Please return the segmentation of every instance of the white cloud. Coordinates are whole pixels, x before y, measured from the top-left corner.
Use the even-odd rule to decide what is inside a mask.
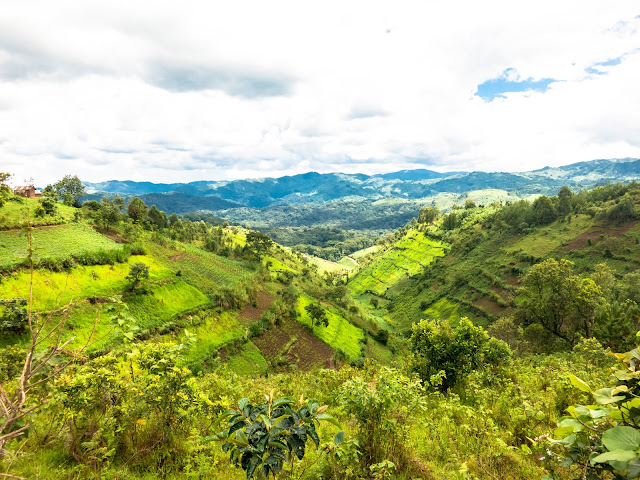
[[[640,8],[634,0],[609,3],[594,1],[538,2],[530,10],[513,1],[405,2],[180,2],[24,1],[3,6],[0,32],[0,170],[16,172],[16,180],[33,176],[39,186],[72,172],[87,180],[129,179],[167,182],[280,175],[313,171],[378,172],[429,166],[439,170],[523,170],[598,158],[640,156],[637,127],[640,123],[640,94],[636,86],[640,73]],[[546,92],[510,93],[489,103],[473,95],[478,85],[505,72],[517,79],[555,79]],[[598,67],[605,75],[586,72],[594,64],[622,57],[620,64]]]

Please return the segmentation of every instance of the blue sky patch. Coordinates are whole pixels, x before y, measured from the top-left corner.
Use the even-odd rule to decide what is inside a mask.
[[[606,67],[619,65],[621,63],[623,56],[611,59],[606,61],[594,63],[594,64],[586,68],[585,71],[590,74],[603,75],[608,73],[607,71],[600,68],[601,67]]]
[[[477,86],[477,91],[473,94],[482,98],[487,101],[493,101],[496,97],[505,98],[505,93],[518,92],[535,91],[544,93],[550,84],[557,80],[548,78],[537,80],[530,78],[522,80],[518,78],[514,69],[509,68],[504,71],[499,78],[491,79]]]

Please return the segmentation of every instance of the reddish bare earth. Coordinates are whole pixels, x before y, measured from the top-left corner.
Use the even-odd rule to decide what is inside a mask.
[[[488,313],[496,315],[499,314],[505,310],[503,307],[501,307],[492,301],[484,298],[473,301],[473,305]]]
[[[508,276],[506,279],[506,283],[509,285],[514,286],[520,286],[520,277],[514,276]]]
[[[270,329],[263,335],[252,340],[255,345],[260,349],[264,357],[268,360],[272,360],[279,355],[283,348],[295,337],[296,341],[285,355],[288,363],[297,365],[300,370],[310,370],[317,367],[332,368],[332,361],[335,351],[312,334],[305,327],[294,321],[289,321],[279,326]]]
[[[256,304],[255,308],[252,303],[247,304],[243,310],[239,313],[238,318],[241,324],[246,326],[261,319],[263,314],[271,307],[275,300],[275,297],[264,291],[257,293]]]
[[[565,247],[565,251],[577,250],[585,248],[588,246],[588,240],[591,240],[592,244],[598,243],[601,235],[608,235],[612,237],[618,237],[625,233],[637,225],[639,221],[632,221],[620,226],[595,226],[590,230],[581,234],[573,240]]]

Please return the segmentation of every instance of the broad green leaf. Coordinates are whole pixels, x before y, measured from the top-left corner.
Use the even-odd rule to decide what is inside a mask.
[[[627,466],[625,465],[620,465],[617,463],[622,463],[629,462],[637,457],[636,453],[628,450],[612,450],[614,451],[602,453],[598,456],[591,459],[591,465],[595,465],[597,463],[607,463],[611,465],[615,463],[614,467],[617,470],[625,470]]]
[[[588,384],[574,375],[570,375],[570,381],[573,386],[584,392],[591,393],[592,391]]]
[[[344,442],[344,435],[345,437],[344,431],[341,431],[337,433],[334,438],[334,442],[337,446],[338,445]]]
[[[628,392],[629,390],[627,386],[628,385],[619,385],[618,387],[614,388],[613,392],[612,390],[612,395],[615,395],[622,392]]]
[[[272,409],[275,409],[283,405],[288,405],[293,404],[293,400],[292,400],[288,398],[280,398],[276,400],[275,400],[272,405]]]
[[[247,474],[247,480],[251,479],[256,469],[262,462],[261,458],[259,456],[255,455],[253,456],[252,456],[248,463],[246,472]]]
[[[627,462],[633,459],[637,456],[634,451],[624,450],[614,450],[607,452],[603,453],[590,460],[592,464],[600,463],[619,462]]]
[[[626,426],[616,426],[604,432],[602,436],[602,441],[605,446],[610,452],[618,450],[634,451],[640,447],[640,432],[632,427]]]
[[[623,396],[616,396],[612,395],[614,388],[601,388],[594,392],[593,396],[597,403],[604,405],[614,403],[626,398]]]
[[[248,445],[249,444],[248,439],[246,433],[242,430],[238,430],[236,434],[236,439],[241,442]]]
[[[583,431],[584,427],[577,419],[570,417],[565,417],[558,422],[558,426],[562,428],[568,428],[566,427],[572,428],[573,433],[574,432],[578,432]]]
[[[243,411],[248,404],[249,403],[249,399],[248,397],[244,397],[238,401],[238,407],[241,412]]]
[[[636,459],[636,460],[631,461],[629,465],[627,470],[627,474],[628,478],[638,478],[640,475],[640,459]]]
[[[320,420],[325,420],[333,424],[339,428],[342,428],[340,424],[337,419],[336,420],[333,416],[326,414],[322,413],[315,416],[315,419]]]

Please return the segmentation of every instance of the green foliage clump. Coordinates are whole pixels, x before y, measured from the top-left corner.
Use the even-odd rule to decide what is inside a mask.
[[[80,198],[86,195],[84,186],[81,181],[77,176],[65,175],[65,177],[53,185],[53,187],[61,200],[63,201],[65,205],[75,207],[80,207]]]
[[[136,262],[130,266],[130,270],[128,274],[125,278],[130,281],[129,289],[131,292],[135,292],[141,284],[145,281],[149,279],[149,266],[141,262]]]
[[[596,310],[603,300],[602,290],[592,279],[579,276],[573,272],[573,262],[563,259],[559,261],[551,258],[532,267],[524,278],[522,293],[523,299],[518,308],[519,313],[526,323],[536,322],[540,324],[551,333],[574,345],[580,335],[587,337],[591,337],[595,328]]]
[[[304,405],[302,396],[296,409],[294,401],[288,398],[275,399],[273,390],[269,395],[265,395],[266,403],[253,406],[247,397],[243,398],[237,403],[237,407],[229,410],[219,417],[218,422],[227,422],[227,428],[206,440],[224,440],[223,451],[230,453],[230,461],[245,470],[247,480],[251,480],[257,472],[260,478],[268,478],[272,473],[275,479],[288,465],[291,472],[294,459],[302,460],[305,456],[308,439],[312,439],[317,449],[320,439],[316,429],[322,419],[339,425],[333,417],[325,413],[327,405],[322,406],[316,401],[310,400]]]
[[[26,299],[22,298],[14,298],[10,299],[0,299],[0,334],[15,333],[23,333],[26,329],[28,322],[28,313],[26,309],[27,303]]]
[[[614,354],[621,366],[614,372],[617,382],[615,387],[605,387],[594,390],[585,382],[576,376],[571,376],[571,384],[579,390],[592,395],[594,403],[587,405],[573,405],[566,410],[570,414],[560,419],[554,434],[555,439],[548,440],[552,450],[544,458],[551,473],[548,478],[554,479],[567,478],[599,478],[631,479],[640,477],[640,370],[638,363],[640,351],[637,347],[628,352]]]
[[[362,450],[362,462],[368,466],[393,458],[399,463],[406,459],[407,453],[403,451],[403,445],[412,423],[424,409],[425,403],[423,388],[419,380],[405,375],[400,371],[381,366],[378,372],[367,367],[362,374],[358,374],[344,382],[340,389],[340,397],[346,412],[356,420],[358,444]]]
[[[411,363],[411,369],[418,374],[425,384],[436,386],[442,391],[446,391],[465,379],[471,372],[486,366],[503,366],[509,364],[511,357],[510,347],[503,341],[489,337],[485,330],[479,326],[474,326],[468,319],[464,318],[453,329],[447,320],[423,320],[413,326],[411,338],[411,349],[413,356]]]

